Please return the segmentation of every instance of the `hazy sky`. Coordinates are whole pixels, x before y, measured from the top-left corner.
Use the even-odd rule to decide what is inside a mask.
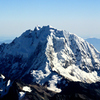
[[[0,0],[0,39],[8,39],[20,36],[24,31],[28,29],[32,29],[33,30],[35,26],[39,25],[42,26],[50,25],[58,29],[62,29],[72,32],[70,33],[74,33],[83,38],[94,37],[100,38],[100,0]]]

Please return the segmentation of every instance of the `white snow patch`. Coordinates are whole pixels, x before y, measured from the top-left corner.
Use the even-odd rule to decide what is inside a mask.
[[[50,86],[46,88],[52,91],[59,92],[57,93],[61,92],[61,89],[57,88],[56,84],[59,83],[57,82],[61,80],[61,76],[59,79],[58,75],[53,75],[52,78],[53,79],[49,81],[49,84]]]
[[[94,82],[95,84],[96,81],[100,81],[100,76],[99,78],[96,71],[94,71],[90,73],[88,73],[78,68],[80,67],[73,65],[70,66],[66,68],[60,67],[55,67],[52,69],[59,73],[61,74],[59,75],[62,75],[66,78],[71,80],[76,81],[88,82],[89,83]]]
[[[46,66],[44,67],[45,66],[42,67],[41,65],[41,68],[37,70],[33,70],[32,69],[31,74],[34,78],[33,81],[42,85],[44,84],[46,80],[48,80],[47,76],[51,74],[51,70],[50,72],[51,68],[52,67],[50,67],[48,62],[46,62]]]
[[[0,92],[3,92],[3,89],[0,89]]]
[[[12,81],[8,80],[7,85],[8,86],[10,86],[11,82]]]
[[[52,72],[50,70],[51,68],[48,63],[49,62],[46,62],[46,66],[45,69],[46,73],[45,76],[47,76]]]
[[[40,28],[40,25],[38,25],[35,27],[37,31],[40,30],[41,26]]]
[[[31,92],[32,91],[30,87],[26,86],[24,86],[22,90],[27,92]]]
[[[19,92],[19,100],[20,100],[24,97],[26,93],[24,92]]]
[[[1,74],[1,76],[4,80],[5,78],[5,76]]]
[[[32,76],[36,78],[36,82],[39,83],[44,77],[44,72],[43,74],[42,70],[33,70],[31,74],[34,75]]]

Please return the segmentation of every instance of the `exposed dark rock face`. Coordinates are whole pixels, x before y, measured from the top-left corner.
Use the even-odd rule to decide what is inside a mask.
[[[46,86],[44,86],[44,87],[40,85],[35,83],[31,84],[26,84],[21,81],[17,80],[17,81],[13,83],[7,95],[6,95],[1,99],[0,100],[18,100],[19,94],[20,91],[25,92],[25,96],[19,100],[100,100],[100,82],[95,83],[91,84],[78,82],[69,82],[68,86],[64,87],[62,87],[62,91],[61,93],[57,93],[47,90]],[[32,91],[30,92],[26,92],[22,90],[23,86],[27,86],[31,88]]]
[[[8,94],[6,95],[2,98],[0,100],[19,100],[19,97],[19,92],[25,92],[25,95],[24,97],[20,99],[21,100],[50,100],[53,95],[54,97],[55,92],[50,91],[45,88],[47,87],[44,87],[38,84],[34,83],[32,85],[30,84],[26,84],[21,81],[18,80],[14,82],[10,88]],[[24,87],[22,86],[27,86],[31,88],[32,92],[26,92],[22,89]]]
[[[64,87],[61,93],[59,93],[52,97],[52,100],[100,100],[100,82],[95,83],[91,84],[84,83],[78,82],[73,82],[69,83],[67,87]]]
[[[21,81],[17,80],[19,81],[16,81],[17,87],[18,85],[18,91],[21,92],[22,91],[23,92],[22,88],[23,86],[27,86],[31,88],[32,92],[26,92],[25,95],[21,100],[50,100],[53,95],[54,97],[55,92],[54,92],[47,90],[46,86],[44,86],[44,87],[40,85],[35,83],[31,84],[26,84]]]
[[[16,82],[14,82],[10,88],[8,94],[6,95],[1,99],[0,100],[18,100],[18,88]]]

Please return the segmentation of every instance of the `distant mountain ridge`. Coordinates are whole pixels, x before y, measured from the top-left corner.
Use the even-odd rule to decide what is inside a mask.
[[[5,43],[11,43],[13,41],[11,40],[3,40],[5,41],[0,41],[0,44]]]
[[[100,52],[100,39],[96,38],[86,38],[88,39],[84,39],[91,44]]]
[[[49,25],[47,26],[40,27],[40,26],[34,28],[36,29],[32,30],[28,30],[23,33],[20,37],[15,38],[12,42],[8,44],[4,44],[0,45],[0,71],[4,76],[8,77],[12,80],[20,79],[27,83],[31,84],[31,83],[35,82],[40,85],[47,86],[47,89],[57,92],[61,92],[63,86],[68,86],[68,80],[72,81],[76,81],[86,83],[94,83],[98,81],[100,81],[100,54],[93,46],[83,39],[74,34],[71,33],[64,30],[60,30],[56,29]]]

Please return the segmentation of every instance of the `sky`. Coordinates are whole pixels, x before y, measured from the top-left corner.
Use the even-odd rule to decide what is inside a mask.
[[[83,38],[88,38],[93,37],[100,38],[100,0],[0,0],[0,40],[13,39],[13,38],[18,37],[25,31],[29,29],[31,29],[33,30],[35,26],[40,25],[41,27],[43,26],[50,25],[58,29],[60,29],[68,31],[77,35]]]

